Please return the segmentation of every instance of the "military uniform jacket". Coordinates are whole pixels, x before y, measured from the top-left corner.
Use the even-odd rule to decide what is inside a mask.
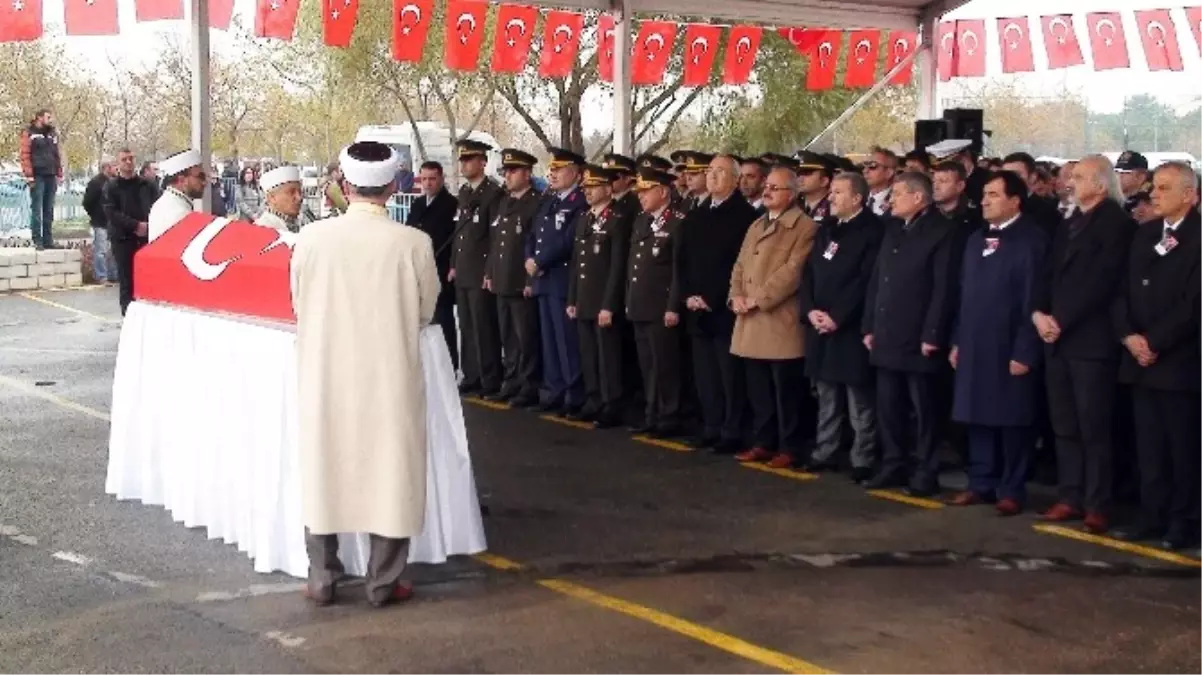
[[[490,248],[485,275],[491,280],[492,291],[498,295],[509,296],[520,295],[530,283],[525,267],[525,250],[527,241],[533,236],[533,220],[541,200],[540,194],[531,187],[518,198],[507,193],[500,201],[496,216],[490,225]]]
[[[632,229],[632,238],[627,267],[626,310],[627,318],[633,321],[662,321],[666,311],[681,312],[681,303],[676,281],[675,255],[679,240],[679,229],[684,215],[669,206],[657,217],[645,212],[636,216]]]
[[[638,215],[642,210],[637,194],[633,189],[627,191],[622,197],[614,199],[614,203],[626,214],[628,225],[632,224],[634,217]]]
[[[1121,381],[1157,390],[1198,392],[1202,378],[1202,356],[1199,343],[1200,289],[1202,283],[1199,273],[1202,239],[1199,211],[1195,207],[1174,231],[1166,233],[1163,218],[1141,225],[1131,243],[1127,273],[1114,308],[1116,331],[1119,339],[1134,334],[1143,335],[1158,359],[1152,366],[1141,367],[1124,346],[1119,376]],[[1157,249],[1165,250],[1165,234],[1170,234],[1175,242],[1163,256]]]
[[[798,205],[806,215],[816,222],[820,222],[827,218],[831,215],[831,211],[829,194],[813,206],[809,206],[803,196],[798,196]]]
[[[932,206],[907,226],[898,218],[889,219],[866,297],[862,332],[874,335],[874,346],[869,359],[874,366],[910,373],[934,373],[946,362],[949,318],[954,308],[951,303],[953,280],[949,278],[953,267],[951,256],[954,226]],[[944,349],[925,357],[920,348],[924,342]]]
[[[526,257],[534,259],[539,270],[532,286],[534,296],[544,295],[566,299],[568,292],[570,266],[574,240],[574,225],[578,215],[588,208],[581,190],[577,186],[562,198],[548,189],[539,205],[534,221],[534,236],[526,241]]]
[[[626,267],[629,251],[633,214],[623,209],[621,205],[612,202],[598,215],[594,215],[591,209],[581,214],[575,224],[575,241],[568,295],[568,306],[575,306],[578,319],[595,320],[600,311],[605,310],[620,316],[624,308]]]
[[[494,180],[487,178],[474,190],[468,183],[461,187],[459,192],[455,235],[451,258],[451,266],[456,272],[455,284],[457,288],[480,289],[482,285],[490,249],[490,225],[496,216],[503,190]]]

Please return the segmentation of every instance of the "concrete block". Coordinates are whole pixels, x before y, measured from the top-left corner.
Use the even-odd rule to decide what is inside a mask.
[[[65,274],[65,287],[78,287],[83,285],[83,277],[81,273]]]
[[[12,265],[8,266],[0,267],[0,279],[8,279],[28,276],[28,265]]]
[[[69,262],[57,263],[50,265],[51,269],[50,274],[78,274],[82,272],[82,263],[79,261],[67,261]]]
[[[36,252],[37,260],[38,263],[61,263],[66,261],[66,255],[67,251],[63,249],[51,249]]]
[[[57,265],[52,263],[38,263],[29,266],[28,276],[33,277],[37,277],[46,276],[58,273]]]
[[[37,287],[42,289],[49,288],[61,288],[65,286],[65,275],[61,274],[51,274],[37,277]]]
[[[38,279],[33,277],[22,277],[9,280],[10,289],[14,291],[23,290],[32,290],[38,288]]]
[[[66,257],[65,261],[68,263],[79,263],[82,259],[82,251],[79,249],[66,249]]]
[[[36,263],[36,250],[25,248],[9,248],[7,249],[0,249],[0,257],[4,262],[0,264],[13,265],[23,264],[28,265]]]
[[[0,279],[0,292],[6,292],[10,290],[10,279]]]
[[[4,248],[0,248],[0,268],[8,267],[12,264],[11,259],[11,250]]]

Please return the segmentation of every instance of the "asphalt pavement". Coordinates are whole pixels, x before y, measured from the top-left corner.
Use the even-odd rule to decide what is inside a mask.
[[[318,610],[302,599],[299,579],[255,573],[244,553],[173,521],[162,508],[115,500],[104,492],[112,370],[121,329],[115,288],[0,296],[0,671],[59,672],[1196,672],[1202,669],[1197,552],[1174,556],[1084,535],[1072,528],[1048,531],[1030,514],[1003,520],[986,507],[956,508],[888,493],[869,495],[838,475],[817,476],[742,468],[726,457],[633,439],[623,431],[597,431],[473,401],[464,410],[486,517],[490,553],[437,566],[414,566],[417,596],[401,606],[375,611],[349,593],[335,606]]]

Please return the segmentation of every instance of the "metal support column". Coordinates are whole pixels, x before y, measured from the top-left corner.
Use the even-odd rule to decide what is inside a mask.
[[[938,37],[937,30],[939,15],[932,13],[922,17],[920,27],[920,48],[917,61],[919,90],[918,105],[916,112],[916,119],[936,119],[940,113],[937,97],[938,77],[937,73]]]
[[[190,34],[192,87],[191,112],[191,146],[200,153],[204,170],[209,171],[212,163],[211,136],[211,110],[210,93],[211,83],[209,17],[209,0],[190,0],[191,12]],[[211,211],[211,181],[206,186],[205,196],[199,210],[206,212]]]
[[[629,7],[629,0],[611,0],[611,8],[615,20],[613,42],[613,52],[614,56],[613,73],[614,77],[613,112],[613,152],[630,156],[634,142],[631,116],[631,99],[632,93],[631,70],[631,13]]]

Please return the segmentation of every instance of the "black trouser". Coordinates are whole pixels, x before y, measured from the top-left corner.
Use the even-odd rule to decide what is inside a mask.
[[[1199,520],[1199,458],[1202,453],[1202,437],[1199,430],[1198,414],[1202,404],[1202,399],[1197,392],[1172,392],[1137,386],[1132,388],[1133,413],[1141,482],[1141,508],[1148,525],[1163,527],[1167,525],[1196,528]]]
[[[692,335],[692,352],[694,379],[701,406],[704,425],[703,436],[708,439],[717,439],[729,441],[741,441],[743,434],[744,412],[747,400],[745,375],[742,359],[730,353],[731,335]]]
[[[495,295],[483,289],[456,288],[456,295],[460,332],[462,343],[461,361],[463,373],[463,387],[479,388],[487,392],[498,391],[501,384],[500,344]]]
[[[622,327],[616,321],[608,327],[600,327],[595,319],[577,319],[577,325],[582,374],[584,383],[584,400],[583,411],[594,414],[598,413],[616,421],[620,419],[622,398],[624,394],[623,379]]]
[[[635,339],[642,377],[646,402],[645,411],[645,424],[657,428],[674,428],[679,425],[680,405],[681,397],[680,328],[667,328],[662,321],[635,322]]]
[[[877,420],[882,449],[881,474],[900,477],[909,474],[911,487],[924,489],[937,486],[938,468],[938,457],[935,450],[936,411],[933,392],[935,375],[877,368]],[[913,465],[911,471],[910,462],[909,447],[913,447]],[[911,427],[911,412],[916,425]]]
[[[134,257],[137,251],[147,244],[145,240],[136,239],[111,239],[111,244],[114,260],[118,268],[119,282],[119,299],[122,316],[124,316],[128,306],[133,300],[134,282]]]
[[[453,291],[440,294],[434,313],[434,322],[442,328],[454,369],[459,370],[459,354],[458,335],[455,320],[455,300]]]
[[[1049,411],[1056,437],[1060,501],[1075,509],[1106,514],[1111,502],[1113,451],[1112,439],[1113,405],[1118,365],[1113,361],[1069,359],[1054,355],[1047,359],[1046,368]]]
[[[801,424],[802,397],[810,385],[805,377],[803,361],[799,359],[773,360],[745,358],[743,364],[746,374],[746,387],[752,410],[752,446],[774,452],[786,453],[796,458],[802,458],[802,447],[807,435]]]
[[[533,298],[506,295],[497,297],[498,316],[501,339],[503,347],[504,380],[502,391],[508,394],[526,397],[537,401],[541,367],[541,351],[539,319],[537,301]]]

